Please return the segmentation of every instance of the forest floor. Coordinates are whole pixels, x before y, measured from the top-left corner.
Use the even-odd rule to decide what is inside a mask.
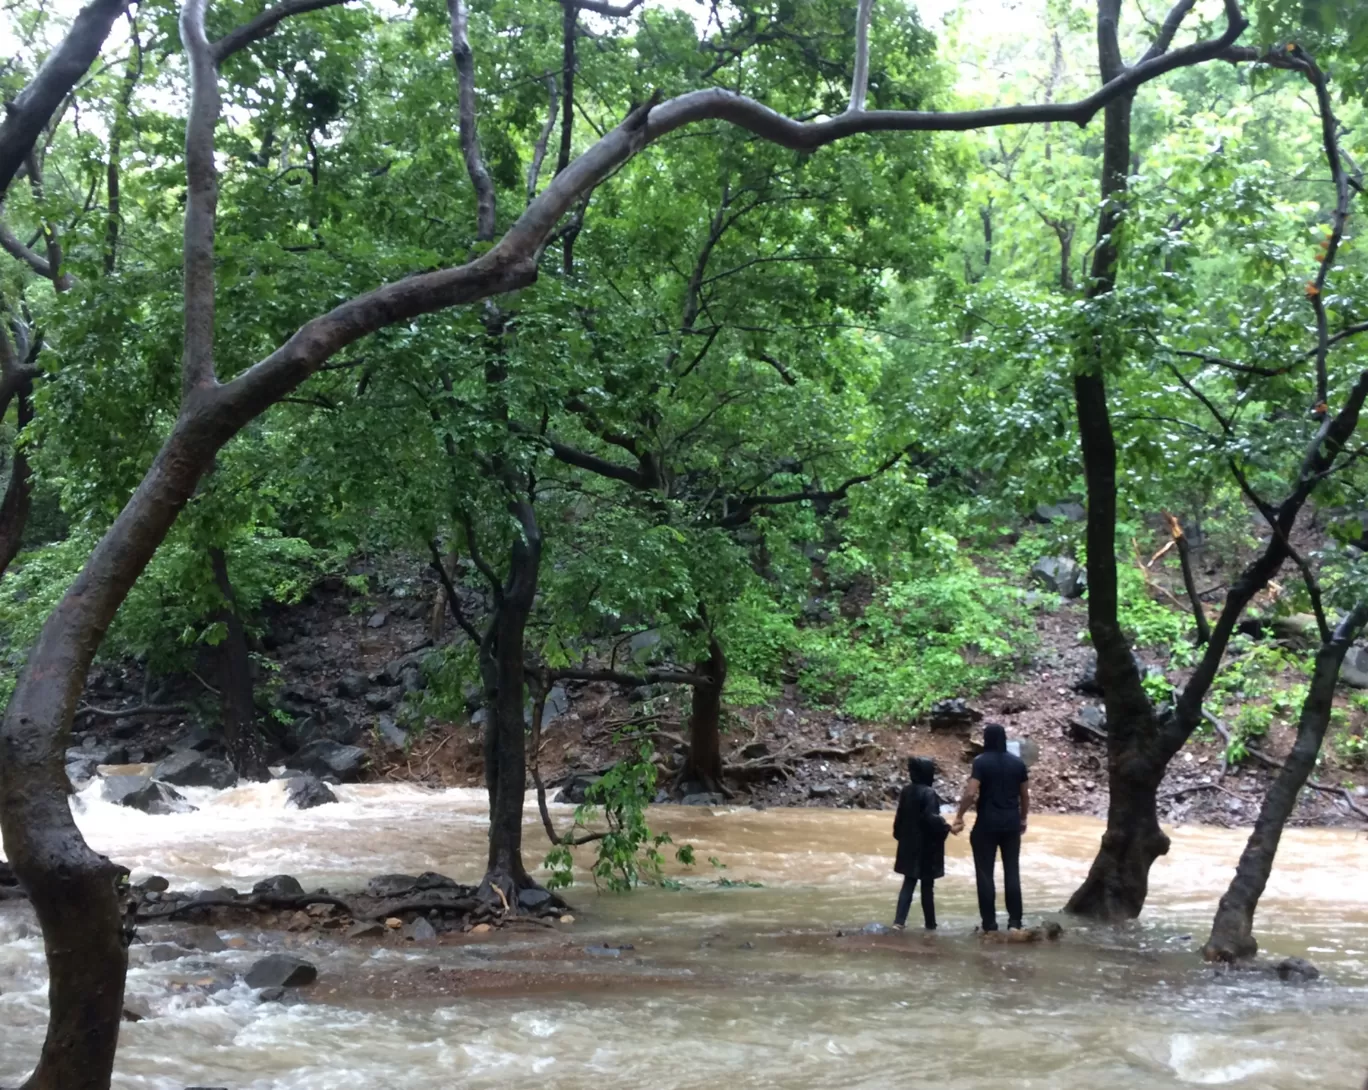
[[[1036,640],[1013,674],[965,700],[979,718],[976,725],[934,730],[927,722],[871,723],[847,718],[839,709],[807,706],[792,684],[765,706],[730,708],[724,721],[723,758],[731,765],[777,764],[784,770],[763,779],[733,779],[737,801],[759,806],[891,807],[896,800],[908,755],[932,756],[941,770],[937,786],[945,801],[954,801],[963,785],[982,722],[1001,721],[1011,737],[1032,742],[1037,754],[1031,768],[1033,804],[1038,811],[1103,816],[1107,806],[1105,746],[1072,725],[1089,705],[1100,708],[1101,699],[1077,691],[1092,656],[1085,639],[1086,606],[1080,598],[1033,612]],[[371,577],[372,594],[357,594],[340,579],[325,580],[298,606],[277,610],[269,619],[261,654],[271,663],[277,703],[326,723],[330,736],[368,748],[368,778],[443,786],[483,786],[482,731],[463,714],[446,723],[429,716],[424,727],[405,737],[401,666],[444,637],[442,613],[434,614],[435,586],[418,564],[390,560],[360,568]],[[568,686],[565,708],[546,721],[538,765],[551,797],[569,777],[599,773],[628,751],[630,728],[653,731],[662,785],[680,761],[687,718],[687,690],[656,692],[633,702],[617,688],[592,683]],[[1172,764],[1161,792],[1161,816],[1170,823],[1251,824],[1273,771],[1254,758],[1225,769],[1225,743],[1209,730],[1192,741]],[[117,739],[135,759],[153,760],[194,730],[195,717],[211,722],[214,704],[208,684],[195,677],[189,686],[186,713],[134,717],[88,713],[78,718],[76,743]],[[1327,742],[1318,781],[1339,792],[1305,792],[1293,820],[1301,824],[1359,824],[1353,805],[1368,808],[1368,772]],[[145,686],[135,664],[108,664],[92,672],[87,704],[112,709],[135,707]],[[1260,751],[1276,759],[1288,753],[1294,734],[1289,717],[1271,722]],[[1344,688],[1337,699],[1348,733],[1361,737],[1367,715]],[[1156,594],[1169,593],[1177,572],[1159,569]],[[1139,657],[1150,665],[1165,665],[1142,650]],[[1170,671],[1169,680],[1181,683],[1183,671]]]

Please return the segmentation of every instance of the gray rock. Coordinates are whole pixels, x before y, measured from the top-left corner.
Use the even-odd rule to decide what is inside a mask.
[[[744,759],[751,760],[762,759],[771,755],[771,750],[768,744],[762,741],[755,741],[748,744],[741,749],[740,754]]]
[[[367,883],[365,890],[366,895],[375,898],[390,898],[402,895],[417,888],[419,881],[419,877],[402,874],[389,874],[372,877]]]
[[[437,932],[429,920],[420,916],[413,920],[405,930],[405,936],[408,940],[416,942],[434,942],[437,938]]]
[[[164,876],[153,875],[138,884],[137,888],[144,892],[159,893],[166,892],[170,887],[169,882]]]
[[[366,694],[364,700],[367,707],[375,712],[387,711],[393,708],[395,704],[395,696],[392,692],[384,691],[375,691]]]
[[[184,750],[173,754],[158,764],[153,771],[154,779],[174,786],[189,787],[208,787],[223,790],[236,786],[238,778],[235,770],[229,763],[192,750]]]
[[[98,763],[92,759],[81,759],[68,762],[66,766],[66,776],[73,786],[80,786],[88,783],[98,777]]]
[[[628,641],[627,648],[629,658],[636,662],[644,662],[650,659],[661,642],[661,634],[658,630],[650,629],[633,635]]]
[[[377,611],[371,615],[367,622],[367,627],[374,629],[378,629],[383,627],[387,624],[389,617],[388,613],[384,611]]]
[[[480,707],[474,711],[470,719],[471,726],[482,726],[487,723],[489,718],[488,709],[484,707]]]
[[[113,743],[99,743],[92,737],[87,737],[82,746],[70,748],[65,753],[67,761],[89,760],[99,765],[120,765],[129,762],[128,750],[125,746]]]
[[[195,808],[185,801],[183,797],[171,787],[155,782],[144,776],[112,776],[105,779],[102,790],[106,798],[115,804],[140,810],[151,815],[161,815],[193,812]]]
[[[176,945],[170,944],[158,944],[148,948],[149,959],[155,963],[163,963],[180,959],[187,956],[188,951]]]
[[[341,744],[330,739],[317,739],[301,749],[287,760],[287,766],[319,777],[332,776],[343,782],[353,781],[358,778],[366,762],[366,752],[359,747]]]
[[[224,752],[224,744],[220,733],[205,726],[197,725],[187,730],[177,748],[185,750],[193,750],[198,752],[219,753]]]
[[[538,888],[528,888],[520,891],[518,895],[518,903],[523,909],[534,910],[543,907],[552,900],[552,894],[545,890]]]
[[[369,690],[371,681],[364,675],[357,672],[346,672],[338,681],[336,685],[336,691],[339,696],[349,699],[356,699],[364,696]]]
[[[379,921],[359,921],[353,924],[346,932],[346,937],[351,939],[360,938],[370,938],[383,936],[387,932],[387,928]]]
[[[547,725],[566,713],[570,710],[570,699],[568,693],[563,685],[556,684],[547,693],[543,710],[543,725]]]
[[[1296,957],[1289,957],[1278,963],[1275,970],[1279,978],[1285,982],[1307,982],[1318,979],[1321,975],[1319,969],[1312,963],[1304,959]]]
[[[217,931],[210,927],[196,927],[188,930],[180,938],[180,943],[190,949],[204,953],[222,953],[228,948]]]
[[[1055,504],[1039,504],[1033,514],[1034,520],[1043,523],[1051,523],[1057,520],[1063,520],[1071,522],[1080,522],[1086,518],[1086,511],[1081,504],[1071,501],[1067,501]]]
[[[1097,656],[1095,652],[1090,652],[1083,673],[1074,685],[1075,691],[1094,696],[1104,696],[1103,688],[1097,677]],[[1147,677],[1161,679],[1165,676],[1163,670],[1158,667],[1145,664],[1133,651],[1132,657],[1136,667],[1143,678]]]
[[[982,713],[971,707],[963,698],[952,698],[934,702],[927,715],[928,726],[932,729],[951,729],[971,727],[983,718]]]
[[[1077,598],[1087,589],[1086,572],[1077,562],[1065,557],[1044,557],[1031,566],[1031,576],[1048,590],[1057,593],[1064,598]]]
[[[382,715],[378,717],[375,729],[375,733],[386,746],[398,750],[403,750],[408,744],[408,735],[396,722],[391,716]]]
[[[721,794],[708,792],[686,794],[681,800],[682,805],[689,806],[705,806],[709,807],[724,805],[725,801]]]
[[[252,894],[258,896],[268,896],[280,898],[303,896],[304,891],[300,883],[292,876],[283,874],[271,877],[257,883],[253,887]]]
[[[575,805],[580,805],[586,802],[587,791],[602,777],[581,773],[577,773],[570,776],[564,783],[555,798],[554,802]]]
[[[422,671],[416,663],[405,667],[400,673],[399,679],[402,690],[405,695],[421,692],[427,685]]]
[[[287,781],[286,792],[286,805],[290,808],[304,810],[338,802],[336,796],[328,786],[312,775],[295,776]]]
[[[1094,705],[1087,705],[1078,714],[1078,720],[1086,726],[1099,731],[1105,731],[1107,723],[1105,708]]]
[[[247,986],[258,989],[302,987],[313,983],[317,978],[317,970],[315,966],[301,958],[284,954],[273,954],[255,963],[245,977]]]
[[[1356,644],[1350,648],[1346,654],[1341,667],[1340,682],[1355,688],[1368,689],[1368,648]]]
[[[258,997],[261,1003],[271,1003],[283,1001],[286,993],[284,987],[270,987],[261,990]]]
[[[816,799],[824,799],[834,797],[838,791],[835,786],[828,784],[816,784],[809,787],[808,792],[809,798]]]

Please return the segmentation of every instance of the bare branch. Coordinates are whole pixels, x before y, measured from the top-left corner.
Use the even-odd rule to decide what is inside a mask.
[[[442,560],[440,550],[436,541],[430,542],[431,558],[430,563],[443,587],[448,605],[457,624],[475,645],[479,646],[482,641],[482,636],[469,621],[461,607],[457,590]]]
[[[476,197],[476,242],[493,242],[496,228],[496,197],[494,185],[483,158],[478,139],[473,55],[469,41],[468,27],[469,13],[465,0],[448,0],[452,51],[458,79],[459,101],[459,137],[465,163]]]
[[[1180,26],[1195,5],[1195,0],[1178,0],[1166,17],[1154,42],[1141,59],[1141,63],[1155,59],[1168,51]]]
[[[548,116],[535,143],[527,177],[527,198],[530,202],[536,195],[538,181],[549,143],[550,136],[555,126],[559,99],[556,81],[554,75],[547,75],[546,80],[549,102]]]
[[[864,112],[867,96],[869,53],[869,26],[872,10],[873,0],[858,0],[856,24],[855,53],[850,99],[847,112]]]
[[[235,29],[214,43],[211,48],[213,63],[218,64],[233,54],[250,45],[273,34],[278,25],[288,17],[340,5],[347,0],[285,0],[285,2],[268,9],[251,21]]]
[[[16,259],[27,265],[36,273],[46,279],[53,280],[53,271],[50,261],[23,243],[6,224],[0,223],[0,247]],[[67,290],[74,282],[70,275],[59,271],[59,275],[53,284],[60,290]]]
[[[627,17],[643,4],[645,0],[630,0],[626,4],[614,5],[598,0],[575,0],[574,6],[580,9],[611,17]]]

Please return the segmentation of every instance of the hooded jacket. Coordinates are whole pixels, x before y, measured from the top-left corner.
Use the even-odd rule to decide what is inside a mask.
[[[913,758],[908,762],[912,782],[901,791],[893,831],[897,846],[895,872],[908,878],[933,879],[944,876],[944,844],[949,832],[949,825],[940,814],[940,800],[932,786],[935,764],[928,758]]]
[[[992,722],[984,727],[984,752],[973,761],[971,776],[980,783],[975,826],[975,833],[1011,834],[1019,832],[1021,820],[1020,801],[1021,785],[1028,781],[1028,773],[1023,760],[1007,751],[1005,727]]]

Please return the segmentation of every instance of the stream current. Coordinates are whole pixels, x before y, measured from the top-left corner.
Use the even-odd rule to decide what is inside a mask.
[[[1181,827],[1154,870],[1144,919],[1121,929],[1067,926],[1058,944],[987,946],[971,933],[976,921],[967,837],[952,838],[937,894],[941,931],[923,935],[915,903],[906,935],[855,935],[865,923],[890,920],[898,881],[891,871],[891,812],[687,808],[653,810],[653,824],[694,846],[700,865],[680,875],[685,888],[599,896],[584,874],[568,894],[577,919],[570,925],[445,938],[433,946],[252,929],[221,932],[230,948],[217,954],[157,963],[141,942],[131,950],[126,1004],[143,1019],[123,1026],[114,1086],[160,1090],[197,1086],[258,1090],[484,1088],[554,1084],[557,1090],[727,1088],[1040,1088],[1080,1090],[1210,1086],[1359,1089],[1368,1055],[1368,839],[1350,830],[1289,830],[1255,928],[1268,955],[1308,957],[1322,969],[1323,980],[1299,987],[1255,974],[1217,974],[1196,955],[1244,839],[1244,831]],[[102,802],[97,784],[78,797],[78,821],[91,844],[142,877],[160,873],[177,886],[247,888],[269,874],[292,873],[308,888],[356,889],[374,874],[436,871],[473,884],[482,873],[486,824],[483,792],[374,785],[338,788],[340,803],[305,812],[286,810],[280,783],[186,792],[197,813],[152,817]],[[47,1012],[42,944],[25,905],[0,910],[0,1085],[14,1085],[32,1069]],[[1022,848],[1027,923],[1052,915],[1085,875],[1102,829],[1090,818],[1036,816]],[[317,964],[320,981],[285,1003],[260,1003],[239,977],[257,958],[284,948]],[[539,860],[546,840],[530,804],[526,837],[528,862]],[[148,945],[177,931],[164,925],[145,929]],[[562,827],[571,808],[552,807]]]

